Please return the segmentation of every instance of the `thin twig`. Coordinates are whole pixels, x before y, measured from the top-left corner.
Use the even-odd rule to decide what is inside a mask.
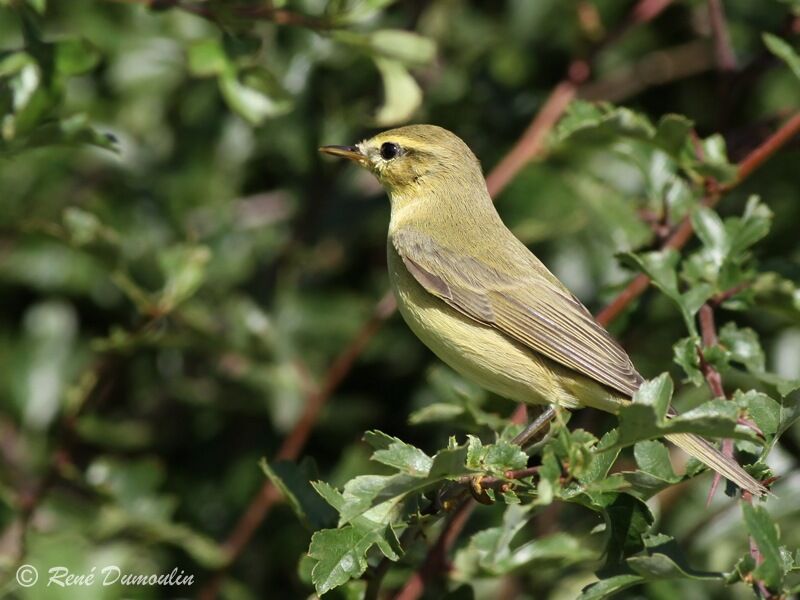
[[[440,535],[435,543],[429,550],[420,568],[414,572],[398,594],[394,598],[394,600],[416,600],[422,595],[428,582],[449,571],[450,566],[447,559],[447,555],[466,524],[476,504],[470,500],[465,500],[458,506],[448,518]]]
[[[541,151],[546,136],[562,115],[576,94],[578,81],[565,80],[557,85],[531,123],[517,142],[486,178],[487,187],[491,196],[496,197],[531,159]]]
[[[723,72],[728,72],[735,71],[737,67],[736,58],[731,43],[726,21],[724,8],[721,0],[708,0],[709,19],[714,43],[715,56],[718,69]]]

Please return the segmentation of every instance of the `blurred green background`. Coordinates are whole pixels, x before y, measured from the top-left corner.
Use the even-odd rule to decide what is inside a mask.
[[[266,480],[257,460],[274,457],[337,356],[370,318],[387,287],[384,244],[390,206],[370,174],[318,155],[321,144],[351,144],[395,123],[428,122],[453,130],[471,146],[488,172],[510,150],[574,58],[593,56],[592,73],[580,96],[625,105],[656,120],[667,112],[688,116],[701,137],[720,132],[735,163],[800,107],[800,80],[763,45],[762,32],[771,32],[797,47],[800,25],[797,2],[731,0],[724,3],[736,66],[727,72],[718,69],[706,2],[675,1],[654,20],[614,37],[636,3],[619,1],[293,0],[286,2],[148,2],[4,0],[0,3],[0,252],[0,565],[5,593],[22,598],[195,597],[225,561],[223,543]],[[653,191],[664,168],[620,144],[558,144],[522,171],[496,200],[503,219],[592,310],[600,309],[631,276],[613,255],[654,243],[642,216],[659,205]],[[322,410],[301,456],[314,458],[322,479],[339,486],[355,475],[374,471],[362,433],[377,428],[433,453],[453,434],[477,431],[464,406],[499,420],[515,408],[466,384],[439,363],[394,314],[377,330]],[[286,505],[277,503],[222,578],[220,592],[226,598],[304,598],[314,592],[300,563],[311,536]],[[738,509],[723,500],[704,508],[709,476],[651,500],[662,530],[677,536],[697,568],[726,570],[746,549]],[[755,250],[763,269],[800,280],[800,148],[795,141],[720,204],[723,216],[741,213],[748,195],[757,193],[776,215],[771,233]],[[651,292],[612,327],[645,377],[672,369],[672,345],[683,333],[680,315],[666,299]],[[95,565],[115,564],[131,573],[168,573],[175,567],[196,578],[192,588],[20,588],[13,580],[19,562],[86,573]],[[793,288],[770,304],[734,316],[760,333],[769,367],[786,377],[800,377],[800,296]],[[592,567],[545,565],[532,571],[470,580],[476,598],[571,598],[592,579]],[[797,503],[800,430],[790,430],[772,455],[786,482],[772,510],[787,546],[800,546]],[[753,595],[744,584],[726,589],[718,582],[680,581],[637,587],[628,597],[744,598]],[[574,512],[550,510],[531,522],[537,532],[573,526]],[[409,424],[409,415],[436,402],[454,406],[447,420]],[[500,522],[504,510],[498,505],[479,509],[465,533]],[[585,410],[572,423],[602,434],[615,420]],[[402,569],[386,580],[390,589],[402,584]],[[677,399],[689,405],[698,391],[689,389]]]

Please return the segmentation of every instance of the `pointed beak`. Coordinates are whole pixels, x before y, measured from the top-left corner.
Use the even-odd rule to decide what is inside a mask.
[[[359,163],[363,165],[367,165],[367,158],[357,147],[353,146],[328,145],[319,148],[319,151],[331,155],[345,158]]]

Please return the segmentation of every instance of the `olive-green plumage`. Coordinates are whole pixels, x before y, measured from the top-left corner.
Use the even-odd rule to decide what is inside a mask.
[[[467,378],[500,395],[520,402],[540,404],[547,403],[573,408],[588,406],[614,413],[627,402],[643,381],[626,353],[558,279],[504,226],[490,197],[477,158],[460,138],[445,129],[429,125],[413,125],[384,132],[353,147],[329,146],[320,150],[355,160],[373,172],[388,191],[392,205],[387,247],[389,274],[400,312],[411,329],[440,359]],[[667,438],[747,491],[760,496],[767,490],[733,461],[696,436],[679,434]]]

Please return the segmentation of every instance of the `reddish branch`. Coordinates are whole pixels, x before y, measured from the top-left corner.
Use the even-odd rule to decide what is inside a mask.
[[[467,522],[476,505],[470,500],[464,500],[448,518],[440,535],[435,543],[429,550],[420,568],[414,572],[399,593],[395,596],[395,600],[415,600],[422,595],[428,582],[439,577],[450,570],[450,565],[447,557],[451,549]]]
[[[714,315],[714,310],[710,304],[706,304],[699,310],[698,319],[700,326],[702,342],[704,348],[712,347],[718,343],[718,338]],[[703,356],[702,349],[698,348],[698,352],[700,359],[701,369],[708,385],[715,397],[726,398],[720,372],[714,366],[706,362]],[[764,559],[752,535],[749,539],[750,553],[758,566]],[[772,595],[763,581],[753,579],[753,583],[760,597],[766,599],[772,598]],[[723,440],[722,451],[726,456],[733,456],[734,445],[732,440],[728,439]],[[712,498],[720,481],[720,475],[716,472],[708,497],[708,501]],[[752,497],[748,492],[743,492],[743,500],[752,504]]]
[[[570,78],[558,84],[529,126],[514,146],[488,175],[486,179],[487,187],[491,196],[496,197],[531,159],[541,151],[547,134],[554,126],[575,96],[580,79],[574,80]],[[587,77],[584,72],[581,78]]]

